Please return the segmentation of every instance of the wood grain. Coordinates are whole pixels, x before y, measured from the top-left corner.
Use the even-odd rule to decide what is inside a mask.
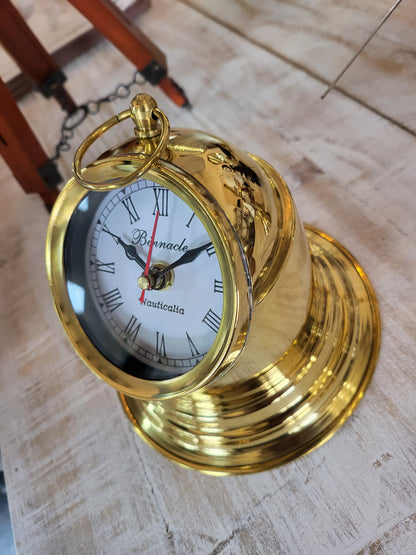
[[[328,0],[321,0],[312,3],[307,0],[278,2],[267,0],[256,2],[252,0],[237,0],[223,1],[184,0],[190,5],[235,32],[309,74],[323,83],[320,95],[326,90],[325,84],[332,82],[342,69],[371,34],[394,3],[390,0],[384,0],[376,2],[351,0],[342,4]],[[338,83],[339,90],[387,118],[395,121],[412,132],[416,133],[415,93],[416,65],[416,42],[414,36],[416,21],[416,6],[414,2],[402,2]]]
[[[415,404],[415,352],[416,318],[414,284],[416,270],[414,177],[416,173],[415,136],[360,103],[336,91],[321,102],[322,82],[258,44],[216,22],[183,3],[160,0],[140,20],[141,29],[167,54],[171,75],[183,85],[193,105],[193,111],[179,110],[158,90],[145,86],[168,114],[172,125],[205,129],[267,159],[286,178],[304,222],[317,225],[344,243],[364,266],[372,281],[379,300],[383,326],[380,358],[373,380],[358,409],[329,442],[301,459],[272,471],[254,475],[222,478],[206,476],[177,466],[152,450],[134,434],[122,412],[116,393],[88,371],[72,351],[52,309],[43,262],[44,242],[48,218],[39,198],[24,195],[4,164],[0,168],[2,199],[0,206],[1,363],[0,380],[0,442],[18,553],[219,553],[224,554],[291,553],[332,554],[371,553],[412,554],[416,551]],[[114,89],[117,82],[129,80],[134,68],[111,46],[104,43],[66,68],[70,92],[79,103]],[[49,151],[53,149],[62,115],[58,107],[35,94],[22,101],[21,107]],[[74,148],[94,126],[127,106],[121,99],[89,119],[75,133]],[[131,133],[127,123],[102,140],[101,150]],[[60,160],[60,172],[69,177],[73,150]],[[274,34],[277,25],[272,21],[262,34]]]

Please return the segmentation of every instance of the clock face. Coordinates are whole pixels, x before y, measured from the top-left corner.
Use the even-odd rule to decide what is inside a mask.
[[[126,187],[107,193],[89,192],[79,204],[71,218],[65,241],[65,270],[67,289],[72,306],[82,327],[98,350],[111,362],[129,374],[140,378],[161,380],[173,378],[190,370],[202,360],[212,345],[218,333],[223,313],[223,286],[220,266],[215,248],[201,220],[184,201],[170,190],[150,180],[141,179]]]

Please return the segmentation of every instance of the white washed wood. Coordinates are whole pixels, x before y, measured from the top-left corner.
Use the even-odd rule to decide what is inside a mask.
[[[328,0],[290,0],[283,2],[272,0],[212,0],[208,2],[201,0],[183,0],[242,35],[272,51],[277,55],[299,66],[327,83],[332,82],[342,69],[370,35],[393,4],[393,0],[383,0],[375,2],[368,0],[349,0],[341,3]],[[398,7],[342,78],[337,85],[341,90],[416,133],[416,41],[415,37],[416,17],[416,2],[405,0]],[[321,85],[319,97],[326,90],[326,86]]]
[[[415,261],[414,137],[336,92],[323,103],[318,101],[321,83],[182,4],[159,0],[141,19],[141,26],[168,55],[171,74],[183,85],[195,108],[190,113],[176,108],[159,91],[147,86],[168,113],[173,125],[205,128],[264,158],[277,167],[289,183],[303,220],[318,225],[345,243],[364,265],[378,293],[383,322],[383,340],[378,368],[369,389],[354,415],[327,444],[305,457],[277,470],[251,476],[213,478],[183,469],[158,455],[134,435],[120,408],[116,394],[80,364],[66,340],[51,306],[43,263],[43,245],[48,219],[38,198],[23,195],[5,166],[1,166],[1,299],[2,305],[0,438],[17,544],[21,553],[354,553],[358,552],[415,553],[416,524],[414,364],[415,314],[414,289]],[[133,69],[110,45],[102,45],[67,68],[70,91],[79,102],[109,92],[117,82],[129,79]],[[50,152],[55,141],[61,113],[52,103],[32,94],[21,106]],[[121,100],[87,121],[77,133],[75,144],[97,123],[126,106]],[[60,165],[61,172],[69,176],[71,156],[66,154]]]

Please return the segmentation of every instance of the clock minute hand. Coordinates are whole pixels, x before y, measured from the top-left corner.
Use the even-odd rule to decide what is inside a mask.
[[[129,259],[133,260],[139,264],[142,269],[145,269],[146,264],[144,260],[138,255],[136,249],[133,245],[125,243],[121,238],[113,233],[108,229],[103,228],[103,232],[104,231],[112,236],[117,242],[117,243],[121,245],[124,250],[126,255]]]
[[[165,274],[171,270],[181,265],[187,264],[191,262],[197,258],[201,252],[208,248],[211,244],[211,241],[201,246],[191,249],[187,251],[178,259],[171,264],[162,269],[158,270],[155,277],[159,277]]]

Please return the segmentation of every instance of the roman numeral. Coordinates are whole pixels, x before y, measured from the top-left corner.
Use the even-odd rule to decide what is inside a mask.
[[[158,211],[160,216],[168,216],[168,196],[169,190],[162,188],[154,188],[155,202],[154,210],[152,211],[154,216]]]
[[[134,315],[132,315],[129,321],[124,330],[124,331],[134,342],[136,339],[141,326],[141,324]]]
[[[215,249],[212,243],[210,243],[208,247],[207,246],[206,251],[209,257],[210,257],[215,254]]]
[[[157,331],[156,332],[156,354],[166,357],[166,350],[164,334]],[[159,339],[159,333],[161,337]]]
[[[116,243],[118,244],[118,237],[110,231],[110,230],[107,225],[104,225],[102,229],[105,232],[111,236],[112,236]]]
[[[128,198],[122,200],[123,205],[127,210],[130,220],[130,224],[132,224],[136,222],[140,219],[137,213],[137,211],[135,207],[131,198],[132,197],[126,197]]]
[[[115,274],[115,263],[113,262],[106,263],[102,262],[97,259],[96,262],[96,270],[99,271],[112,274]]]
[[[204,323],[212,330],[217,334],[220,326],[221,318],[211,309],[209,309],[209,310],[202,320],[203,324]]]
[[[192,340],[187,331],[186,330],[186,334],[190,350],[191,350],[191,354],[192,356],[196,356],[200,354]]]
[[[109,310],[112,312],[122,305],[124,302],[122,299],[120,292],[118,289],[114,289],[102,295],[102,297],[106,304]]]
[[[223,293],[223,282],[214,278],[214,292]]]
[[[195,215],[195,214],[194,212],[186,225],[187,228],[189,229],[191,223]]]

